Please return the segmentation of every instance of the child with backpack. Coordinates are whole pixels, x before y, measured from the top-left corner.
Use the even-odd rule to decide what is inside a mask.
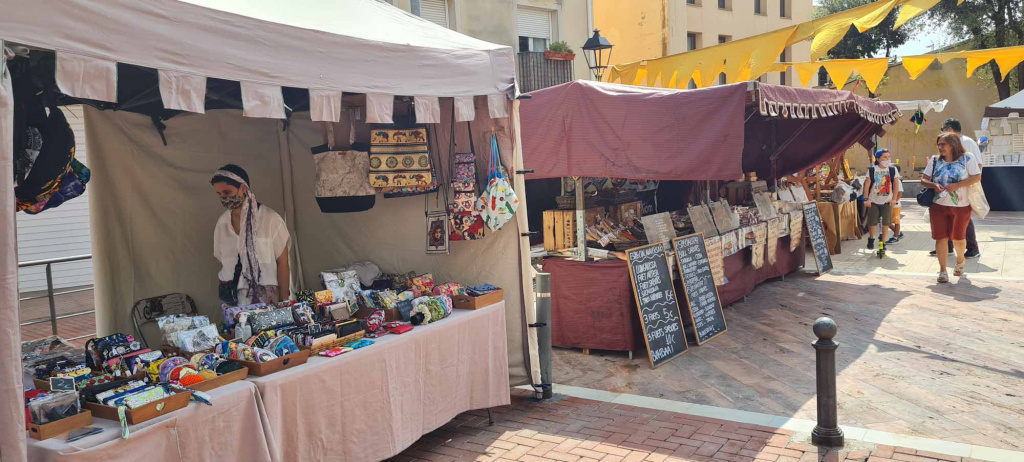
[[[897,198],[897,191],[901,188],[899,173],[891,163],[891,153],[886,149],[879,149],[874,153],[875,163],[869,168],[867,180],[864,187],[865,205],[867,209],[869,232],[868,249],[875,249],[875,238],[879,222],[882,221],[882,234],[879,251],[883,249],[889,228],[892,224],[893,212],[893,206]]]

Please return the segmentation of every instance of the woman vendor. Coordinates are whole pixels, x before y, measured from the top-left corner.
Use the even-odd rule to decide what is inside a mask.
[[[255,303],[273,303],[290,298],[289,233],[284,220],[270,208],[257,202],[251,189],[247,172],[237,165],[229,164],[216,171],[210,183],[218,194],[222,205],[227,209],[219,218],[214,231],[214,256],[223,264],[219,274],[219,296],[222,302],[229,305],[245,305]]]

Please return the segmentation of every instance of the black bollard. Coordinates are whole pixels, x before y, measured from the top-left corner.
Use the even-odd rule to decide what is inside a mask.
[[[816,351],[817,410],[817,424],[812,432],[812,444],[830,447],[841,447],[845,444],[843,432],[838,425],[835,352],[839,344],[832,340],[836,334],[838,329],[835,321],[827,317],[821,317],[816,320],[813,326],[813,331],[818,340],[812,343]]]

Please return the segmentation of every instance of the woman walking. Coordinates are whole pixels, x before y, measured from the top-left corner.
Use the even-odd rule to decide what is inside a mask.
[[[929,210],[932,236],[935,242],[940,268],[937,282],[944,283],[948,282],[947,265],[948,256],[947,251],[948,241],[952,240],[956,255],[955,276],[963,276],[965,256],[967,228],[971,218],[971,209],[968,196],[968,186],[981,181],[981,171],[973,154],[965,152],[959,136],[953,133],[942,133],[937,137],[936,146],[939,154],[931,158],[923,173],[922,186],[935,190],[935,196]]]

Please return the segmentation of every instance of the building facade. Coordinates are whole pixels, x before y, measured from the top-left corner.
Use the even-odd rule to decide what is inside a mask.
[[[614,46],[611,63],[626,63],[667,56],[752,36],[791,26],[812,19],[813,0],[629,0],[592,0],[594,25]],[[785,49],[779,61],[810,61],[810,42],[801,42]],[[792,85],[800,85],[794,71],[766,74],[761,80],[768,83]],[[808,82],[813,86],[817,82]]]
[[[490,42],[512,46],[517,53],[518,75],[521,85],[534,81],[533,86],[548,86],[575,79],[590,78],[589,70],[581,49],[592,29],[591,12],[591,0],[387,0],[390,4],[425,19],[469,36]],[[545,60],[542,55],[548,46],[555,41],[565,41],[576,53],[575,60],[566,62],[557,62]],[[528,91],[538,88],[521,88]]]

